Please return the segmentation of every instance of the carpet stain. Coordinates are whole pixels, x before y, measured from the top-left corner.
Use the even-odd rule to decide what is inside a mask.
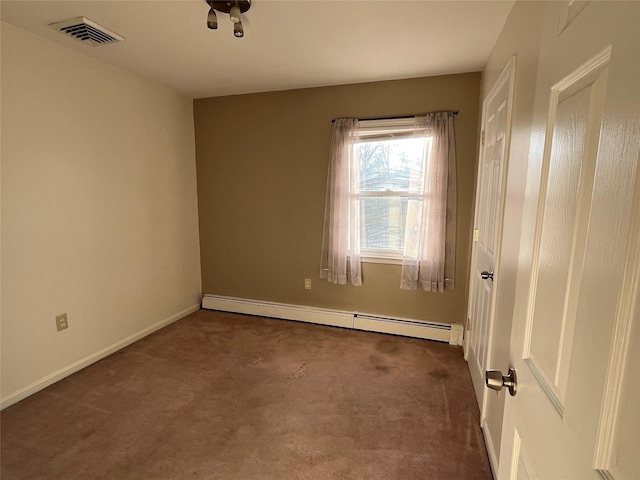
[[[389,373],[390,371],[393,367],[390,367],[386,365],[375,365],[375,369],[384,373]]]
[[[287,380],[290,381],[302,378],[306,375],[306,363],[304,363],[298,367],[288,375]]]
[[[372,354],[374,355],[369,355],[369,361],[372,363],[380,363],[382,359],[378,355]]]
[[[390,339],[380,339],[376,344],[376,348],[379,352],[383,353],[390,354],[398,352],[400,348],[399,343]]]
[[[389,373],[393,368],[385,363],[384,359],[377,355],[374,354],[369,356],[369,361],[375,370],[381,372],[385,373]]]
[[[429,371],[428,374],[431,378],[445,379],[449,377],[449,374],[445,369],[441,368],[436,368],[436,369]]]

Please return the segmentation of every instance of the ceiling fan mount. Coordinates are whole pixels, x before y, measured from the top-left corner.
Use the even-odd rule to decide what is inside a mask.
[[[244,32],[241,20],[241,15],[248,11],[251,6],[251,0],[227,0],[223,1],[211,0],[204,0],[211,7],[207,16],[207,26],[209,29],[216,30],[218,26],[216,11],[221,13],[228,14],[230,19],[234,25],[234,35],[239,38],[244,37]]]
[[[230,13],[232,7],[237,4],[240,10],[240,13],[243,14],[250,9],[251,5],[251,0],[225,1],[205,0],[208,5],[216,11],[228,14]]]

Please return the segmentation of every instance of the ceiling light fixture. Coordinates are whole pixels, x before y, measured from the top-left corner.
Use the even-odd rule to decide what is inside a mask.
[[[240,23],[241,12],[239,7],[236,2],[231,8],[229,14],[230,20],[234,23]]]
[[[238,22],[234,23],[234,36],[240,38],[244,36],[244,34],[243,27],[241,22]]]
[[[208,14],[207,19],[207,27],[214,30],[218,28],[217,17],[213,7],[211,7]]]
[[[244,36],[243,26],[241,20],[241,15],[248,11],[251,6],[251,0],[229,0],[225,1],[209,0],[205,0],[210,7],[207,17],[207,27],[214,30],[218,27],[216,11],[223,13],[228,14],[231,21],[234,25],[234,36],[240,38]]]

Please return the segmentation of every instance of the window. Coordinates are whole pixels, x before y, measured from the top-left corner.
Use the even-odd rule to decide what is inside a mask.
[[[353,194],[359,199],[360,219],[360,253],[364,260],[384,260],[399,263],[402,258],[407,220],[407,210],[409,198],[416,195],[416,180],[422,179],[425,160],[425,148],[430,140],[425,131],[414,135],[414,118],[397,120],[367,121],[359,122],[359,141],[353,143],[356,173],[359,180]]]
[[[455,142],[452,112],[440,112],[409,118],[386,120],[337,119],[334,125],[328,174],[320,276],[335,284],[351,284],[357,286],[362,284],[361,260],[402,263],[400,288],[443,292],[445,288],[453,288],[455,265],[456,174],[455,167]]]

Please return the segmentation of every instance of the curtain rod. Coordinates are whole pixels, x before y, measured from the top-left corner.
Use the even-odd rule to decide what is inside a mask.
[[[414,118],[414,117],[427,115],[430,113],[451,113],[454,115],[458,115],[459,111],[446,112],[431,112],[424,114],[407,115],[401,116],[374,117],[366,118],[358,118],[359,121],[369,121],[382,120],[399,119]],[[332,119],[330,123],[335,123],[336,119]]]

